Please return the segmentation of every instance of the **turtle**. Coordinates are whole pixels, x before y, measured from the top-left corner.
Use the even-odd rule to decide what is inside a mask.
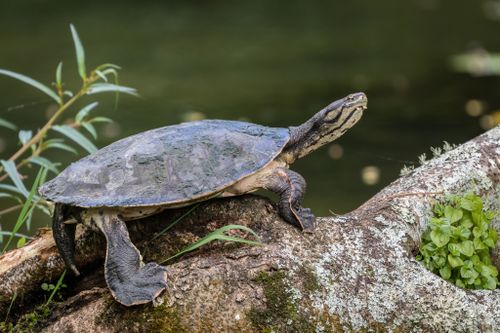
[[[358,122],[367,106],[367,96],[362,92],[351,94],[328,105],[303,124],[286,128],[274,128],[241,121],[223,120],[203,120],[183,123],[145,131],[117,141],[71,164],[57,176],[40,187],[39,192],[42,197],[54,203],[53,224],[53,236],[59,252],[67,268],[75,274],[80,275],[75,263],[75,236],[76,224],[80,223],[104,234],[106,241],[106,251],[104,267],[105,279],[113,297],[121,304],[128,306],[153,302],[167,287],[167,269],[153,262],[144,264],[141,254],[131,241],[125,222],[155,214],[165,209],[182,207],[213,198],[241,195],[262,188],[278,194],[278,212],[285,221],[305,231],[312,232],[315,225],[315,216],[311,210],[300,205],[307,186],[304,178],[287,167],[297,159],[336,139]]]

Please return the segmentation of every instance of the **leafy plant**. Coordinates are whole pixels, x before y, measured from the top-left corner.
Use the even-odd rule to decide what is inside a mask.
[[[41,288],[43,290],[47,292],[50,292],[50,296],[45,304],[46,305],[48,306],[56,295],[60,299],[62,299],[62,296],[60,292],[60,289],[65,288],[68,286],[67,285],[63,283],[64,278],[66,273],[66,269],[61,275],[58,280],[56,284],[57,285],[54,285],[50,283],[42,283]]]
[[[439,275],[444,279],[462,288],[479,289],[494,289],[500,284],[498,280],[498,271],[491,261],[490,252],[495,247],[498,236],[496,230],[490,227],[490,223],[497,213],[489,210],[484,210],[482,198],[473,193],[469,193],[462,196],[454,195],[448,197],[444,203],[436,203],[433,208],[434,217],[430,218],[428,230],[423,234],[421,247],[417,260],[421,261],[429,270]]]
[[[122,93],[137,96],[136,90],[132,88],[118,85],[118,74],[119,66],[107,63],[98,66],[89,72],[86,68],[84,47],[74,26],[70,25],[71,32],[75,49],[79,75],[82,83],[80,87],[74,91],[65,88],[63,80],[63,63],[59,62],[55,74],[55,80],[52,88],[28,76],[0,68],[0,75],[8,76],[29,85],[46,95],[57,104],[57,109],[47,122],[36,132],[30,130],[20,129],[18,133],[20,148],[8,158],[0,159],[0,198],[15,203],[9,207],[0,211],[0,216],[22,209],[13,231],[9,232],[0,230],[0,243],[3,243],[5,235],[10,235],[7,242],[3,247],[3,252],[7,249],[13,237],[19,237],[17,245],[22,246],[27,238],[17,232],[24,225],[29,231],[31,218],[34,208],[39,209],[50,216],[52,205],[38,196],[37,191],[38,186],[44,182],[47,172],[59,173],[60,163],[54,162],[44,156],[47,151],[56,149],[77,154],[77,151],[62,138],[52,138],[52,134],[59,134],[77,144],[89,153],[95,152],[97,148],[91,140],[81,133],[82,129],[89,133],[93,139],[97,139],[96,123],[111,122],[109,118],[89,115],[98,106],[98,102],[92,101],[68,119],[64,120],[62,116],[68,113],[73,105],[83,97],[101,93],[112,92],[116,94]],[[26,184],[30,172],[24,170],[41,167],[44,171],[31,186],[32,191],[27,190]],[[0,126],[16,132],[19,127],[9,121],[0,118]]]

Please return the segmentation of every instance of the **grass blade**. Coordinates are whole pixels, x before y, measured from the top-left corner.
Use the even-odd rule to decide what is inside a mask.
[[[65,276],[66,272],[66,270],[64,270],[57,282],[56,285],[48,299],[46,303],[46,305],[49,305],[57,291],[59,290],[62,284],[62,282]]]
[[[108,83],[96,83],[89,87],[87,94],[89,95],[106,92],[116,92],[123,93],[131,95],[138,97],[139,95],[136,89],[129,87]]]
[[[64,135],[78,144],[83,148],[90,153],[93,153],[97,151],[97,148],[92,142],[79,132],[73,128],[66,125],[54,125],[52,129]]]
[[[89,113],[91,111],[96,107],[97,107],[99,103],[98,102],[94,102],[86,106],[79,111],[75,117],[75,119],[76,123],[80,124],[83,120]]]
[[[55,100],[58,104],[60,103],[60,99],[58,95],[51,89],[45,85],[27,76],[14,72],[2,69],[0,69],[0,74],[8,76],[23,82],[43,92],[50,97]]]
[[[176,254],[160,262],[162,264],[170,260],[178,257],[184,254],[192,251],[208,243],[216,240],[229,241],[251,245],[256,246],[262,246],[263,244],[257,241],[253,241],[237,237],[228,236],[223,233],[232,230],[242,230],[250,233],[258,239],[258,235],[252,230],[246,226],[238,225],[229,225],[220,228],[210,233],[201,239],[190,245],[185,248]]]
[[[26,220],[31,214],[35,206],[34,204],[32,205],[36,190],[37,190],[41,179],[43,178],[43,174],[46,173],[46,169],[42,167],[38,173],[35,180],[33,184],[30,192],[22,208],[15,225],[8,240],[3,249],[1,253],[5,253],[6,250],[10,244],[15,235]]]
[[[14,292],[14,294],[10,303],[9,307],[7,311],[6,316],[4,321],[7,322],[10,312],[15,301],[17,297],[17,292]]]
[[[26,198],[27,197],[29,193],[20,177],[15,164],[14,162],[10,160],[6,161],[7,160],[0,160],[1,164],[3,165],[4,169],[15,185],[19,192],[23,194]]]
[[[4,127],[13,130],[17,130],[17,126],[14,124],[4,119],[0,118],[0,127]]]
[[[194,210],[198,208],[200,204],[197,204],[192,207],[185,213],[178,218],[165,228],[162,230],[151,239],[152,240],[156,239],[157,238],[169,230],[173,227],[179,222],[194,211]]]
[[[78,65],[78,71],[81,78],[85,81],[87,77],[86,76],[85,56],[84,49],[77,32],[73,24],[70,24],[70,27],[75,47],[77,63]]]

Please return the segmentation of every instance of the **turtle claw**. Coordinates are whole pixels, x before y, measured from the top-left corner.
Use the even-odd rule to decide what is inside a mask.
[[[297,214],[300,218],[300,225],[302,226],[303,232],[311,233],[314,231],[315,227],[315,222],[316,218],[311,209],[299,207],[297,210]]]

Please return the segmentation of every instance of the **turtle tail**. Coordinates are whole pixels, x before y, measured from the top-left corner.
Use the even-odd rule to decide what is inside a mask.
[[[74,223],[69,224],[64,222],[69,218],[67,206],[60,203],[56,203],[54,208],[52,230],[53,228],[53,236],[59,252],[65,263],[66,267],[72,271],[77,277],[80,273],[76,267],[74,259],[75,255],[75,238],[76,224]]]

